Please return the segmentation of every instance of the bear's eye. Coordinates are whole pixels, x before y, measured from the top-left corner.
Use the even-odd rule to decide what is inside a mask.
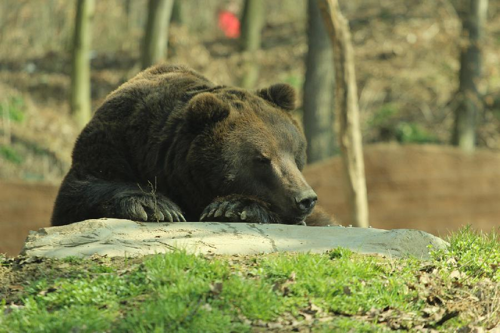
[[[260,164],[262,164],[267,165],[271,163],[271,159],[266,156],[262,155],[261,155],[257,157],[256,156],[255,161],[258,162]]]

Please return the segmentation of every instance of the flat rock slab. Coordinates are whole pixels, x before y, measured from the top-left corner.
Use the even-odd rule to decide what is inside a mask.
[[[429,244],[434,250],[446,247],[447,243],[439,238],[422,231],[405,229],[385,230],[369,228],[349,228],[337,226],[327,227],[311,227],[290,225],[202,222],[178,223],[145,223],[116,219],[86,220],[66,226],[43,228],[36,232],[31,232],[27,239],[22,254],[33,256],[60,258],[71,256],[88,257],[95,254],[112,257],[125,256],[130,257],[169,252],[178,249],[183,249],[191,253],[236,254],[250,254],[280,252],[307,252],[322,253],[337,247],[343,247],[359,253],[370,254],[379,254],[394,257],[412,256],[424,259],[429,257]]]

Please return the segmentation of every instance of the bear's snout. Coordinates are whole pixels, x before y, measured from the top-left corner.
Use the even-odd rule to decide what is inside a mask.
[[[295,201],[297,209],[302,213],[305,214],[310,214],[313,209],[317,201],[317,195],[312,189],[308,189],[308,190],[302,192],[295,197]]]

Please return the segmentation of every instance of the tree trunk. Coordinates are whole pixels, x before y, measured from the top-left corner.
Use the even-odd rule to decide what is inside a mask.
[[[148,15],[142,53],[142,67],[143,69],[158,63],[165,57],[167,49],[168,34],[168,30],[171,13],[172,12],[173,0],[149,0],[148,7]]]
[[[125,19],[124,17],[126,33],[127,36],[131,36],[133,34],[134,22],[135,15],[133,14],[136,12],[133,0],[124,0],[124,7]],[[130,50],[133,41],[129,38],[126,38],[123,42],[121,46],[122,50]]]
[[[264,21],[264,2],[261,0],[245,0],[243,12],[241,20],[241,31],[240,42],[241,50],[247,53],[243,65],[243,71],[244,73],[241,82],[241,86],[248,89],[254,88],[259,76],[259,65],[254,53],[261,49],[261,34]]]
[[[180,26],[185,24],[186,20],[185,3],[181,0],[174,0],[172,11],[172,13],[171,22],[176,24]]]
[[[264,21],[264,4],[262,0],[245,0],[243,12],[241,20],[241,38],[240,36],[241,49],[244,51],[254,52],[260,49],[261,45],[261,33]]]
[[[476,118],[483,108],[483,101],[478,89],[478,85],[481,78],[481,50],[483,41],[482,32],[486,17],[488,0],[465,0],[458,9],[462,22],[462,32],[460,56],[460,70],[459,77],[460,81],[459,90],[457,95],[459,102],[455,115],[455,124],[452,139],[452,143],[465,151],[472,152],[475,147],[475,136]]]
[[[130,34],[133,26],[133,13],[134,11],[133,0],[125,0],[124,5],[124,9],[126,17],[126,24],[127,34]]]
[[[70,104],[73,116],[77,122],[79,126],[83,128],[87,124],[90,119],[92,114],[91,105],[90,76],[90,57],[89,53],[91,44],[92,22],[94,14],[95,4],[94,0],[78,0],[77,5],[76,18],[73,42],[72,67],[71,86],[71,95]]]
[[[351,210],[351,225],[358,227],[368,227],[368,207],[361,134],[359,122],[359,111],[353,52],[348,24],[340,12],[337,0],[318,0],[324,22],[330,37],[334,50],[336,80],[336,90],[339,137],[338,141],[341,149],[347,185],[347,197]]]
[[[334,155],[336,146],[335,142],[334,119],[335,97],[333,93],[335,86],[333,49],[322,19],[317,2],[317,0],[308,0],[308,44],[309,46],[306,61],[306,74],[304,86],[303,109],[303,115],[304,129],[308,144],[308,164],[326,159]]]

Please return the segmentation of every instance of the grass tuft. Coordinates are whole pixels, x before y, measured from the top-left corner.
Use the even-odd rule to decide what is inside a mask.
[[[443,262],[444,266],[449,270],[454,271],[458,270],[464,273],[469,277],[476,279],[485,277],[500,283],[500,234],[496,231],[486,234],[474,231],[469,225],[451,236],[449,240],[450,246],[446,250],[434,251],[432,254],[435,260]]]

